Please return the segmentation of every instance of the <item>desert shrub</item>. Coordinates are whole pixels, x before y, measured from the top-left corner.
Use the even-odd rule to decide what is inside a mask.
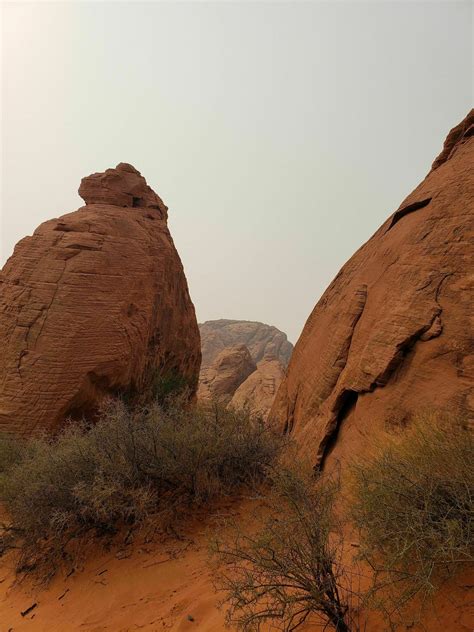
[[[212,543],[211,549],[217,568],[216,588],[224,593],[223,603],[227,608],[227,622],[246,632],[258,631],[272,623],[272,628],[287,631],[294,630],[305,623],[312,623],[316,629],[329,628],[342,632],[358,629],[355,619],[349,580],[341,560],[342,548],[342,532],[333,508],[337,484],[321,479],[315,482],[309,474],[284,469],[273,475],[273,487],[267,501],[259,528],[254,532],[242,532],[236,524],[230,527],[230,535],[218,535]]]
[[[4,432],[0,432],[0,477],[14,465],[22,459],[26,445],[25,441],[13,434]]]
[[[10,528],[20,535],[24,553],[21,566],[28,567],[31,557],[37,558],[40,548],[43,556],[52,557],[60,553],[66,542],[90,530],[100,533],[114,532],[120,525],[143,522],[148,516],[166,517],[172,523],[191,507],[202,504],[216,497],[261,479],[281,448],[282,441],[258,420],[237,411],[227,411],[217,406],[210,412],[170,404],[164,409],[157,404],[139,411],[129,409],[120,401],[114,401],[105,408],[98,422],[90,428],[80,424],[72,425],[54,440],[43,438],[31,440],[21,459],[6,470],[0,480],[0,493],[11,519]]]
[[[360,530],[361,544],[361,557],[370,564],[374,572],[373,594],[377,604],[393,612],[400,610],[404,603],[414,598],[423,600],[437,588],[443,580],[474,560],[473,524],[474,472],[473,438],[471,433],[454,420],[425,414],[416,420],[401,436],[396,437],[377,448],[373,459],[357,463],[353,466],[355,502],[353,506],[353,518]]]
[[[166,373],[158,372],[153,377],[151,387],[151,397],[163,406],[166,406],[168,402],[174,400],[174,401],[182,395],[187,398],[188,390],[194,385],[185,377],[175,370],[168,370]]]

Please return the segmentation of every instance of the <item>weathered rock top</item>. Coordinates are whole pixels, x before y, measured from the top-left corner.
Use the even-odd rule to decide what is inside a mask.
[[[474,135],[474,107],[461,122],[450,131],[444,143],[443,149],[432,164],[432,172],[450,159],[460,145],[467,141],[470,137]]]
[[[127,163],[120,163],[114,168],[107,169],[103,172],[94,173],[82,179],[79,189],[79,195],[83,198],[87,205],[102,204],[135,208],[151,208],[158,211],[161,219],[167,219],[167,208],[161,199],[148,185],[144,177],[131,165]]]

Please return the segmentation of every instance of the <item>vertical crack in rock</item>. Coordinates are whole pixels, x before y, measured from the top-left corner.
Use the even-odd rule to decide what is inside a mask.
[[[353,302],[349,312],[350,316],[350,321],[348,325],[349,329],[343,342],[333,366],[338,367],[339,371],[335,381],[335,383],[346,366],[356,326],[362,316],[367,300],[367,285],[363,285],[356,290]]]
[[[405,338],[396,345],[392,356],[367,389],[356,390],[344,388],[337,394],[323,437],[320,441],[316,457],[315,470],[322,471],[326,460],[336,443],[340,428],[343,422],[356,405],[359,394],[372,392],[377,388],[386,386],[397,369],[412,350],[419,340],[425,342],[441,335],[442,331],[442,325],[440,317],[442,309],[438,301],[444,281],[453,273],[445,273],[438,283],[434,292],[434,298],[437,308],[430,322],[420,327],[414,332]],[[427,283],[424,287],[428,287],[432,283]]]
[[[356,390],[343,388],[337,396],[330,415],[323,437],[320,441],[315,463],[315,470],[322,471],[326,460],[336,443],[339,431],[343,422],[355,407],[359,394],[372,392],[377,388],[385,387],[397,369],[414,347],[418,340],[425,341],[435,336],[426,337],[426,333],[431,330],[439,317],[438,312],[428,324],[423,326],[395,346],[393,355],[382,370],[368,388]],[[435,335],[440,335],[441,331]]]
[[[298,398],[299,390],[296,390],[295,396],[292,401],[288,403],[287,413],[286,418],[284,429],[284,434],[287,435],[291,434],[294,424],[294,415]]]
[[[317,397],[316,405],[313,398],[313,406],[319,408],[322,403],[328,398],[333,391],[347,363],[355,330],[365,308],[367,300],[367,285],[363,284],[355,291],[349,307],[347,311],[347,318],[342,321],[337,335],[331,332],[337,342],[337,346],[333,351],[335,358],[331,366],[331,370],[328,375]],[[300,390],[297,390],[296,395],[291,403],[288,404],[286,418],[284,428],[285,433],[290,434],[294,427],[294,419],[298,394]]]
[[[317,471],[322,471],[326,460],[336,444],[340,428],[344,420],[355,407],[360,393],[351,389],[344,389],[338,396],[335,404],[332,417],[325,434],[319,445],[319,447],[314,468]]]

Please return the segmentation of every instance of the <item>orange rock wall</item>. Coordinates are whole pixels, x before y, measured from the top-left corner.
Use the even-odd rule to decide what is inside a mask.
[[[362,246],[344,266],[316,305],[293,352],[287,375],[280,388],[270,415],[271,422],[292,434],[317,467],[322,468],[328,459],[333,465],[355,455],[364,453],[365,446],[380,430],[407,423],[412,415],[427,409],[443,409],[467,419],[474,418],[474,342],[473,338],[474,294],[474,233],[474,110],[451,132],[440,155],[426,179],[412,192],[366,244]]]

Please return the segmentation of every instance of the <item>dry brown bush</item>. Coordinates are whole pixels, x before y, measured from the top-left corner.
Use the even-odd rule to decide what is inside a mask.
[[[431,595],[449,578],[474,561],[474,443],[472,433],[458,420],[433,414],[426,414],[417,418],[403,433],[377,447],[371,460],[366,459],[352,465],[354,478],[352,517],[360,532],[361,546],[361,559],[369,564],[373,572],[373,585],[367,596],[369,604],[383,610],[387,618],[394,622],[403,618],[404,605],[415,600],[421,609]]]
[[[212,543],[211,549],[216,569],[216,588],[224,593],[222,604],[227,607],[227,622],[246,632],[256,632],[271,625],[271,629],[289,632],[309,622],[317,629],[329,629],[344,632],[359,630],[357,610],[357,595],[352,590],[353,583],[341,559],[343,546],[342,529],[336,518],[333,505],[337,486],[335,482],[322,479],[316,481],[310,475],[293,469],[280,469],[272,475],[272,488],[265,505],[264,516],[256,532],[244,532],[237,525],[227,526],[226,535],[217,535]]]
[[[39,556],[55,562],[62,556],[69,541],[91,531],[97,534],[114,533],[121,525],[142,523],[148,518],[173,524],[192,508],[263,479],[266,469],[276,458],[282,446],[282,439],[273,433],[258,420],[243,412],[226,410],[216,405],[210,410],[186,407],[177,400],[164,408],[156,404],[141,410],[130,410],[120,401],[109,402],[97,423],[91,427],[81,424],[71,425],[55,439],[40,438],[31,441],[19,452],[11,438],[0,444],[0,454],[12,455],[4,459],[6,465],[0,476],[0,494],[10,517],[10,524],[4,528],[15,535],[23,552],[19,567],[26,571],[36,565]]]

